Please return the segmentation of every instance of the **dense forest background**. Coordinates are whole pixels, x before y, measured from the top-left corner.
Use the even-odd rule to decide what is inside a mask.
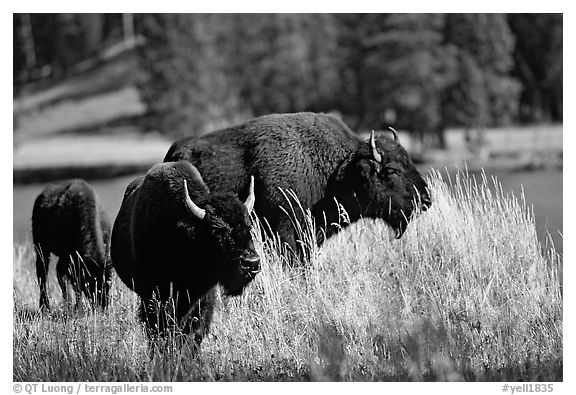
[[[134,51],[137,61],[137,87],[148,111],[139,121],[144,130],[154,130],[173,136],[198,134],[255,116],[275,112],[315,111],[337,113],[354,129],[379,129],[390,125],[408,131],[421,140],[440,147],[444,145],[443,132],[450,127],[474,129],[523,123],[562,122],[563,14],[14,14],[13,26],[14,96],[18,96],[31,86],[58,81],[104,62],[107,55],[118,48]]]

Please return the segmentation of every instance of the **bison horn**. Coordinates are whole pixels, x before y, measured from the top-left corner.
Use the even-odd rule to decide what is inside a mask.
[[[254,185],[254,176],[251,176],[249,190],[249,194],[244,204],[246,206],[248,213],[251,213],[254,207],[255,202]]]
[[[397,131],[393,128],[389,126],[389,130],[393,133],[395,142],[399,143],[397,142],[399,141]]]
[[[186,207],[191,214],[201,220],[203,219],[206,213],[206,211],[197,206],[192,200],[189,195],[189,193],[187,187],[187,183],[185,179],[184,182],[184,190]]]
[[[372,151],[373,156],[376,162],[381,163],[382,159],[382,158],[376,147],[375,140],[374,130],[372,130],[370,138],[370,144]]]

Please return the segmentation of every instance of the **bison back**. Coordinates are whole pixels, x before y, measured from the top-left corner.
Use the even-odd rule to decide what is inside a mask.
[[[355,150],[361,141],[343,122],[332,115],[308,113],[297,113],[293,114],[275,114],[259,117],[240,125],[217,131],[198,138],[187,138],[174,142],[164,160],[187,160],[197,167],[209,188],[214,192],[236,192],[241,200],[247,198],[250,175],[255,176],[256,212],[260,217],[265,217],[274,230],[280,230],[280,223],[286,218],[279,206],[287,207],[286,197],[281,190],[292,190],[298,198],[304,209],[311,208],[325,197],[327,184],[341,162]]]
[[[64,256],[79,252],[84,258],[88,258],[103,266],[106,261],[106,247],[109,242],[110,226],[106,215],[93,188],[83,180],[77,179],[48,185],[37,198],[34,204],[32,220],[32,229],[34,244],[39,243],[57,255]]]

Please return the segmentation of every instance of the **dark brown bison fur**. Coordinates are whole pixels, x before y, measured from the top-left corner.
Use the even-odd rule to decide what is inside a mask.
[[[426,210],[431,203],[426,183],[411,161],[405,149],[396,141],[389,136],[381,136],[376,139],[377,149],[382,158],[380,162],[376,161],[369,142],[361,139],[341,121],[332,115],[309,113],[290,114],[276,114],[259,117],[240,125],[216,131],[201,137],[184,138],[172,144],[164,161],[187,160],[199,169],[207,185],[214,191],[235,191],[241,198],[246,196],[250,174],[255,176],[256,213],[267,220],[273,230],[294,248],[298,245],[291,221],[279,207],[287,208],[286,199],[280,188],[293,190],[305,209],[310,209],[317,225],[324,228],[327,238],[341,229],[340,212],[335,199],[346,209],[351,223],[362,217],[382,218],[395,230],[397,238],[402,236],[415,209],[415,200]]]
[[[185,334],[192,334],[198,345],[209,328],[214,308],[215,286],[219,283],[228,295],[239,295],[259,270],[259,258],[255,251],[251,234],[251,220],[246,207],[238,198],[236,194],[228,192],[211,194],[198,171],[188,162],[172,162],[154,165],[146,175],[131,182],[127,189],[113,228],[111,255],[119,278],[141,297],[140,316],[147,326],[149,336],[164,335],[175,329]],[[192,201],[207,214],[201,219],[192,214],[186,203],[184,181]]]
[[[108,259],[108,252],[110,241],[110,223],[95,191],[85,180],[74,179],[48,185],[35,200],[32,217],[32,225],[33,241],[37,255],[36,268],[40,290],[40,308],[50,308],[46,287],[51,252],[59,258],[56,268],[58,281],[64,297],[68,299],[65,278],[69,280],[76,294],[76,304],[80,303],[82,293],[90,300],[106,308],[108,302],[111,277],[111,264]]]

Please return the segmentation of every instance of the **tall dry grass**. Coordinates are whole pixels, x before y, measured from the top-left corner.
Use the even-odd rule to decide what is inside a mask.
[[[562,259],[551,249],[542,247],[536,237],[533,214],[521,196],[505,195],[499,187],[489,187],[493,180],[472,180],[461,174],[447,184],[437,172],[428,177],[434,200],[432,208],[415,219],[401,240],[396,240],[383,222],[362,219],[317,248],[311,220],[301,225],[310,254],[309,263],[294,268],[286,264],[286,253],[273,238],[264,242],[258,226],[254,231],[262,261],[262,271],[241,297],[219,301],[212,329],[197,355],[186,347],[149,350],[143,330],[135,318],[137,298],[115,278],[110,309],[106,312],[86,310],[80,313],[61,304],[49,314],[36,315],[38,293],[34,270],[34,254],[29,245],[14,247],[14,380],[20,381],[249,380],[562,380],[562,295],[558,273]],[[55,279],[51,278],[50,297],[56,301],[60,298]]]

